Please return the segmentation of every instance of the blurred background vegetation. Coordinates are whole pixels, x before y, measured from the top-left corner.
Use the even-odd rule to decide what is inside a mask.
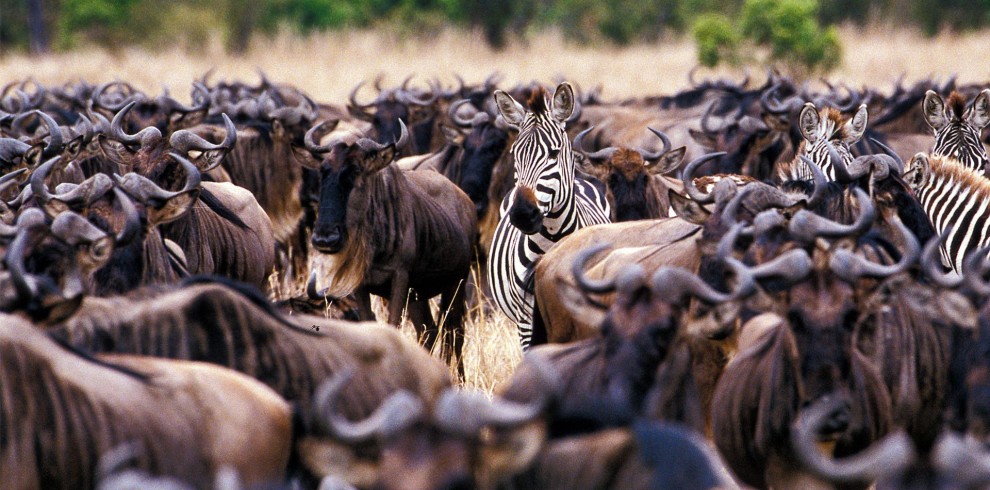
[[[413,36],[428,36],[447,26],[481,31],[489,44],[497,48],[514,41],[524,42],[535,32],[555,29],[574,42],[624,45],[690,35],[697,41],[699,63],[707,66],[776,62],[808,71],[827,71],[839,62],[841,45],[834,25],[846,23],[862,26],[883,25],[911,28],[930,36],[945,30],[960,31],[982,29],[990,20],[990,0],[723,0],[546,0],[539,2],[525,0],[171,0],[0,0],[0,55],[12,52],[40,53],[95,46],[111,49],[136,44],[151,48],[171,44],[193,51],[218,38],[232,55],[244,52],[254,36],[272,36],[287,29],[303,35],[321,31],[355,28],[378,28]]]

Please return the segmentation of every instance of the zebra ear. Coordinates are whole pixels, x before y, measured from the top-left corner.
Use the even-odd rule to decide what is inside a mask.
[[[920,188],[927,179],[930,169],[930,164],[927,153],[919,152],[911,160],[906,171],[902,177],[912,189],[916,190]]]
[[[855,143],[861,139],[866,129],[868,116],[867,108],[866,104],[861,104],[857,112],[846,124],[846,132],[847,136],[845,142],[849,144]]]
[[[975,99],[970,113],[968,119],[969,124],[976,128],[981,129],[989,124],[990,124],[990,89],[984,89]]]
[[[940,95],[931,90],[927,90],[923,105],[923,110],[926,122],[936,131],[940,131],[946,125],[948,121],[945,115],[945,107],[944,102]]]
[[[567,82],[562,82],[556,89],[553,96],[551,113],[555,120],[563,123],[567,121],[573,113],[575,105],[575,101],[573,87]]]
[[[807,102],[802,109],[799,116],[799,128],[803,137],[810,143],[814,143],[818,138],[818,129],[820,122],[819,114],[813,103]]]
[[[518,127],[523,121],[525,117],[525,109],[507,93],[501,90],[496,90],[494,96],[499,112],[505,121],[510,124]]]

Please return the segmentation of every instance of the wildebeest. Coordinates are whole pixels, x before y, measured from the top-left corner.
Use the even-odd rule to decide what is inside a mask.
[[[320,170],[320,207],[311,241],[314,248],[330,258],[329,290],[320,294],[339,297],[353,292],[357,295],[362,319],[373,319],[370,303],[370,293],[388,299],[389,323],[399,324],[404,306],[408,304],[409,318],[431,350],[440,336],[428,305],[428,299],[441,294],[440,313],[445,316],[443,345],[447,356],[461,358],[465,289],[477,236],[477,221],[472,202],[455,184],[433,170],[403,171],[393,164],[397,148],[408,139],[403,125],[402,137],[387,146],[364,137],[351,144],[336,140],[320,146],[312,139],[320,125],[315,126],[307,133],[305,150],[299,150],[302,161]]]
[[[289,459],[292,427],[289,405],[263,384],[236,372],[208,364],[129,356],[87,357],[53,341],[34,326],[13,316],[0,318],[0,378],[3,391],[0,406],[0,426],[5,437],[0,442],[0,477],[5,487],[21,489],[62,488],[66,489],[93,488],[96,483],[99,457],[121,443],[138,443],[143,451],[136,465],[159,475],[171,475],[205,488],[212,480],[212,475],[223,466],[230,465],[250,484],[282,479]]]

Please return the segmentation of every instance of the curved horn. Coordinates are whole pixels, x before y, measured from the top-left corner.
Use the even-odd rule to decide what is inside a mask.
[[[496,397],[490,400],[484,393],[474,390],[447,389],[439,396],[434,409],[434,420],[441,429],[463,435],[474,435],[485,426],[512,427],[531,422],[541,414],[545,405],[546,396],[541,396],[529,404],[516,403]]]
[[[734,300],[752,290],[754,282],[748,268],[737,260],[732,258],[726,258],[725,262],[735,273],[737,280],[737,286],[735,290],[729,293],[721,293],[710,286],[694,273],[678,267],[664,266],[654,273],[651,284],[654,294],[663,301],[672,304],[680,302],[686,295],[690,295],[710,304],[716,304]]]
[[[312,153],[316,154],[329,152],[339,141],[337,140],[332,141],[325,145],[319,145],[315,138],[317,133],[325,131],[324,126],[328,124],[332,124],[327,132],[333,131],[339,123],[339,119],[337,120],[323,121],[315,125],[306,132],[304,136],[304,142],[306,149]]]
[[[37,109],[35,112],[45,123],[49,132],[49,141],[43,150],[42,154],[42,158],[50,158],[61,152],[63,144],[63,135],[61,129],[56,121],[46,113]]]
[[[900,430],[888,435],[865,450],[854,455],[838,460],[831,459],[822,455],[816,444],[816,437],[829,416],[841,406],[842,400],[837,397],[827,397],[820,400],[801,412],[801,416],[791,433],[792,446],[802,463],[813,472],[830,481],[839,482],[873,480],[886,476],[898,474],[914,461],[915,457],[910,440],[904,432]]]
[[[26,211],[17,220],[18,232],[3,258],[9,272],[19,299],[23,301],[36,297],[38,293],[37,283],[28,277],[24,263],[24,258],[30,245],[30,241],[36,239],[35,229],[46,225],[43,213],[35,207]]]
[[[715,107],[717,101],[713,101],[706,110],[702,116],[700,122],[700,126],[703,131],[708,134],[713,134],[717,133],[723,129],[723,128],[712,129],[709,125],[708,122]]]
[[[928,242],[923,249],[920,261],[925,276],[934,284],[940,287],[948,289],[954,289],[963,283],[963,277],[959,275],[949,274],[944,273],[941,268],[940,251],[941,246],[951,232],[951,226],[940,234],[932,237]]]
[[[987,257],[990,252],[990,245],[971,251],[965,256],[963,264],[963,277],[967,287],[978,295],[984,297],[990,296],[990,284],[984,278],[990,264]]]
[[[116,246],[123,246],[132,242],[138,235],[140,231],[141,223],[139,214],[131,199],[119,188],[115,187],[113,191],[117,201],[120,205],[125,217],[125,222],[124,226],[115,238],[115,242]]]
[[[593,130],[596,126],[590,126],[590,127],[580,132],[575,138],[572,143],[572,148],[582,154],[587,158],[592,159],[609,159],[617,149],[616,147],[609,147],[592,152],[589,152],[584,149],[584,136]]]
[[[49,191],[45,181],[52,168],[61,161],[61,155],[48,160],[33,171],[29,181],[32,193],[42,204],[49,202],[54,197]]]
[[[183,156],[175,153],[170,152],[168,155],[175,161],[181,165],[185,171],[187,176],[185,186],[179,191],[174,194],[178,194],[198,188],[201,182],[201,173],[199,169],[187,159]]]
[[[180,130],[173,133],[169,140],[170,146],[181,153],[186,153],[190,151],[199,151],[203,152],[221,149],[231,150],[236,142],[237,132],[236,127],[226,113],[222,113],[225,129],[225,133],[224,140],[219,144],[213,144],[193,132],[189,130]]]
[[[142,98],[142,94],[138,92],[128,83],[117,80],[103,84],[96,88],[92,96],[93,105],[114,112],[116,112],[126,105],[135,103]],[[124,100],[111,104],[104,100],[104,93],[110,86],[123,87],[123,90],[119,90]]]
[[[693,173],[699,166],[708,161],[726,155],[726,152],[716,152],[700,156],[692,161],[684,168],[681,179],[684,185],[684,189],[691,199],[701,204],[707,204],[714,201],[714,193],[706,194],[698,190],[693,181]]]
[[[916,262],[920,254],[920,246],[909,229],[898,220],[895,225],[903,237],[907,248],[902,254],[900,261],[892,265],[883,265],[867,260],[851,251],[844,249],[836,250],[830,261],[830,269],[843,279],[849,282],[854,282],[863,276],[881,279],[906,271],[910,266]]]
[[[870,137],[870,142],[879,147],[884,153],[893,158],[897,166],[898,166],[896,174],[899,175],[903,174],[904,168],[904,162],[900,156],[893,150],[888,146],[875,138]]]
[[[662,131],[657,130],[651,127],[646,128],[657,136],[663,144],[663,147],[655,153],[649,151],[642,148],[638,150],[644,159],[645,160],[654,160],[669,152],[672,146],[670,140],[666,134]]]
[[[438,100],[441,91],[440,87],[436,85],[436,81],[432,79],[428,82],[431,88],[430,94],[423,98],[419,98],[410,91],[406,89],[406,85],[411,77],[410,75],[403,84],[401,90],[397,93],[397,97],[401,103],[422,106],[429,106]]]
[[[23,168],[6,173],[0,178],[0,196],[10,187],[18,183],[18,178],[29,170],[26,168]]]
[[[578,253],[574,260],[571,270],[577,284],[585,293],[591,293],[606,294],[615,291],[616,287],[615,280],[611,279],[593,280],[586,277],[584,271],[586,265],[590,258],[600,252],[612,248],[607,244],[598,244],[587,248]]]
[[[459,114],[458,111],[460,107],[466,104],[470,104],[470,99],[463,99],[451,104],[451,105],[448,111],[448,116],[453,123],[458,126],[464,128],[470,128],[484,123],[489,121],[490,117],[487,112],[475,110],[474,114],[470,119],[466,119]]]
[[[828,150],[829,159],[833,167],[836,179],[835,180],[840,183],[845,184],[852,182],[862,176],[862,174],[854,175],[849,168],[830,141],[826,141],[825,144]]]
[[[400,127],[400,137],[391,144],[382,144],[377,142],[370,138],[360,138],[356,143],[363,151],[380,151],[391,146],[395,148],[400,148],[405,146],[409,140],[409,135],[408,130],[404,122],[400,119],[398,119]]]
[[[789,115],[793,108],[793,104],[785,104],[772,97],[780,87],[779,81],[763,93],[760,98],[761,106],[767,113],[780,116],[781,115]]]
[[[866,232],[872,225],[876,212],[874,207],[868,195],[862,189],[856,188],[852,192],[856,195],[860,211],[855,222],[850,225],[845,225],[835,222],[806,210],[798,211],[790,221],[789,230],[793,238],[808,243],[814,242],[817,237],[834,238],[848,236],[858,236]]]
[[[366,113],[366,109],[374,104],[374,102],[366,104],[362,104],[358,103],[356,99],[356,95],[360,88],[364,85],[365,81],[360,81],[352,90],[349,95],[349,103],[353,108],[362,112]],[[378,83],[376,79],[376,84]]]
[[[160,139],[162,135],[160,131],[155,127],[151,126],[143,129],[134,135],[129,135],[124,132],[122,128],[123,120],[136,103],[133,101],[123,107],[114,117],[110,125],[110,136],[121,143],[130,144],[139,144],[143,146],[144,142],[148,139]]]
[[[409,426],[425,412],[425,406],[418,397],[406,390],[398,390],[389,395],[371,415],[362,421],[352,422],[337,414],[333,407],[337,406],[337,401],[345,385],[353,375],[353,369],[342,373],[336,373],[333,377],[321,384],[314,398],[314,405],[318,415],[323,415],[315,420],[334,437],[347,443],[353,444],[367,441],[374,438],[386,438]]]
[[[802,154],[801,159],[808,167],[813,176],[814,185],[812,195],[807,199],[806,203],[808,207],[812,207],[817,206],[824,197],[828,187],[828,182],[821,168],[816,165],[807,157]]]
[[[799,249],[793,249],[769,261],[754,267],[750,268],[750,273],[757,279],[772,277],[780,279],[789,284],[796,283],[806,277],[811,271],[813,267],[812,261],[806,250],[798,248]]]
[[[31,148],[29,144],[14,138],[0,138],[0,161],[5,162],[12,162],[16,159],[22,157],[25,152]]]

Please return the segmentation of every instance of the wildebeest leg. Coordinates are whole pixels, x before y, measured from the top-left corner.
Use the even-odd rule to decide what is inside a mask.
[[[355,296],[357,305],[359,320],[364,321],[375,321],[376,319],[371,307],[371,302],[370,293],[363,287],[355,291]]]
[[[425,348],[432,353],[436,343],[437,337],[437,329],[429,307],[429,300],[417,297],[415,295],[409,299],[408,313],[409,317],[416,330],[418,338]]]
[[[391,288],[388,307],[388,323],[395,325],[399,325],[401,321],[403,309],[407,302],[407,298],[411,303],[414,299],[409,296],[409,279],[407,271],[399,270],[393,272],[391,283]]]
[[[449,363],[452,357],[456,358],[458,375],[464,379],[464,367],[462,355],[464,340],[464,320],[466,309],[466,289],[467,279],[466,275],[458,284],[442,293],[440,307],[440,314],[442,319],[443,337],[444,359]]]

